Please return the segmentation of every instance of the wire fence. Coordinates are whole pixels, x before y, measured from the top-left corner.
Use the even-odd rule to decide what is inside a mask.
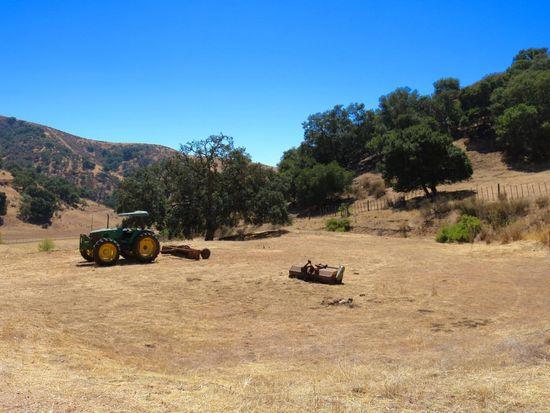
[[[472,197],[486,201],[495,201],[503,199],[515,200],[516,199],[535,199],[539,197],[550,196],[550,182],[538,182],[536,183],[508,184],[496,184],[471,187],[464,187],[451,191],[446,191],[442,193],[447,199],[457,198],[462,199]],[[425,198],[425,192],[421,190],[417,190],[395,195],[385,196],[378,199],[373,199],[361,200],[353,202],[348,201],[332,205],[324,206],[315,211],[310,212],[309,216],[319,215],[348,216],[354,213],[363,213],[373,211],[379,211],[405,205],[409,200]]]

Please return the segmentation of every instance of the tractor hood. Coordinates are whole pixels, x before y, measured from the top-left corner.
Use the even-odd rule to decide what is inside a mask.
[[[103,228],[101,229],[97,229],[90,232],[90,235],[93,234],[108,232],[113,232],[117,230],[116,228]]]

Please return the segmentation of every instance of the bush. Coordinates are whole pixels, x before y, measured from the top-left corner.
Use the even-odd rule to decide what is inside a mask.
[[[310,206],[322,204],[331,198],[341,194],[347,190],[351,184],[353,175],[340,166],[334,161],[329,164],[317,164],[310,168],[302,169],[296,179],[296,196],[298,203],[304,206]]]
[[[451,225],[446,225],[441,228],[436,236],[436,241],[441,243],[452,242],[473,242],[474,239],[481,230],[481,221],[476,217],[467,215],[463,215],[457,224]]]
[[[47,238],[44,238],[38,245],[38,250],[41,252],[48,252],[53,250],[54,248],[54,243],[51,239]]]
[[[341,218],[339,219],[335,218],[331,218],[326,221],[325,228],[327,231],[338,232],[346,232],[350,230],[351,229],[351,225],[349,219],[345,218]]]
[[[58,208],[58,201],[56,196],[49,191],[32,185],[31,187],[27,188],[23,194],[22,200],[19,211],[19,215],[21,219],[29,223],[45,225],[49,224],[54,213]]]

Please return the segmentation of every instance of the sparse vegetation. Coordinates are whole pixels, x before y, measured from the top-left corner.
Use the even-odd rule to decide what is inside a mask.
[[[325,228],[327,231],[336,232],[348,232],[351,228],[351,224],[349,219],[347,218],[331,218],[326,221]]]
[[[477,217],[490,225],[493,229],[497,229],[506,226],[516,220],[517,218],[525,216],[528,212],[529,206],[529,201],[524,199],[514,200],[503,199],[493,202],[489,202],[473,198],[469,198],[462,201],[458,201],[453,204],[454,208],[458,209],[461,213]]]
[[[82,141],[74,136],[39,125],[20,120],[0,116],[0,147],[4,160],[4,167],[17,176],[14,184],[19,188],[34,184],[45,186],[40,180],[57,178],[50,190],[66,203],[74,206],[78,201],[76,197],[86,196],[95,201],[104,202],[109,198],[118,184],[119,174],[126,175],[132,172],[135,168],[145,166],[175,153],[171,149],[141,144],[128,144],[124,145],[101,143],[94,141]],[[105,168],[101,175],[93,172],[96,167]]]
[[[363,190],[370,196],[372,196],[378,199],[382,197],[386,194],[386,187],[384,181],[381,179],[377,179],[367,178],[362,181],[360,185],[362,186],[361,190]]]
[[[43,252],[49,252],[53,250],[55,246],[53,241],[51,239],[47,238],[44,238],[38,245],[38,251]]]
[[[543,209],[549,206],[550,204],[550,197],[546,196],[539,196],[535,201],[535,202],[539,209]]]

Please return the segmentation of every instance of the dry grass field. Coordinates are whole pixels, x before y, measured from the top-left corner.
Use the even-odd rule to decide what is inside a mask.
[[[0,245],[0,411],[109,412],[138,412],[161,411],[201,412],[306,411],[337,412],[373,411],[550,412],[550,253],[537,243],[521,242],[505,245],[444,245],[420,238],[392,238],[358,234],[337,234],[295,229],[284,237],[244,242],[192,242],[197,247],[207,246],[213,250],[211,260],[191,261],[163,255],[151,265],[123,265],[102,269],[81,261],[74,240],[56,241],[56,249],[49,253],[38,253],[36,243]],[[286,277],[289,265],[309,259],[347,266],[343,286],[311,284]],[[334,299],[353,299],[352,305],[329,305]]]

